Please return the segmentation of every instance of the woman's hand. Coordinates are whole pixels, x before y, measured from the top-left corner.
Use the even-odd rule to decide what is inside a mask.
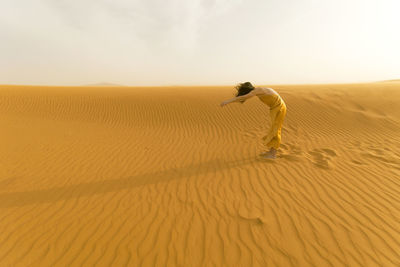
[[[222,108],[225,104],[226,105],[230,102],[226,101],[223,101],[220,105]]]

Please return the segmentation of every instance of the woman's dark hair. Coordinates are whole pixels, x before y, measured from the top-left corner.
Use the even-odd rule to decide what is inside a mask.
[[[237,91],[236,96],[246,95],[247,94],[251,91],[255,89],[255,87],[249,82],[246,82],[238,84],[235,88]]]

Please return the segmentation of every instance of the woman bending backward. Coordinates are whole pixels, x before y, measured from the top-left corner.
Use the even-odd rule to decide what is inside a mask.
[[[283,100],[277,92],[271,88],[254,87],[250,82],[246,82],[238,85],[234,88],[237,90],[236,97],[222,102],[221,107],[230,103],[237,102],[244,103],[248,99],[256,95],[265,105],[269,106],[270,110],[271,126],[268,134],[262,138],[269,151],[262,154],[260,154],[264,157],[269,158],[276,158],[276,152],[280,145],[281,141],[281,131],[284,119],[286,115],[286,105]]]

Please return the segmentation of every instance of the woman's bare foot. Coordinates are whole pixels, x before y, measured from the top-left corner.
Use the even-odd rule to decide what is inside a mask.
[[[276,159],[276,156],[268,152],[267,154],[262,155],[263,158],[270,159]]]
[[[270,151],[261,153],[260,156],[262,156],[264,158],[274,159],[276,158],[276,154],[277,150],[275,148],[271,148]]]

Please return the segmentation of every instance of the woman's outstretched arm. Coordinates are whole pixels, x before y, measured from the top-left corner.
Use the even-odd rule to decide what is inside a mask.
[[[252,91],[248,93],[248,94],[236,97],[233,98],[222,102],[220,105],[222,108],[225,105],[235,102],[245,101],[246,100],[256,95],[255,92],[255,90]]]

